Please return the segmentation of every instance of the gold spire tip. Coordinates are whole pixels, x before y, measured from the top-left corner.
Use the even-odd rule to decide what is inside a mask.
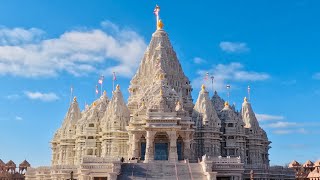
[[[204,84],[202,84],[201,89],[203,91],[205,91],[206,88]]]
[[[120,85],[118,83],[116,86],[116,90],[119,91],[120,91]]]
[[[244,97],[244,102],[248,102],[247,97]]]
[[[229,102],[227,101],[224,103],[225,107],[229,107]]]
[[[157,28],[159,29],[163,29],[164,25],[164,24],[160,18],[157,23]]]
[[[77,101],[77,97],[75,96],[74,95],[73,101],[76,102]]]
[[[105,97],[106,93],[106,90],[104,90],[103,94]]]

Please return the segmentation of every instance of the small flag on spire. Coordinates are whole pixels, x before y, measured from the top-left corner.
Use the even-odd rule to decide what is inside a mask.
[[[95,91],[97,95],[99,93],[98,86],[97,84],[96,86],[96,90]]]
[[[206,74],[204,80],[206,80],[206,82],[209,78],[209,72],[206,72]]]
[[[105,76],[101,75],[98,81],[99,84],[102,84],[104,79],[104,77]]]
[[[156,6],[153,13],[157,16],[159,15],[160,8],[157,4]]]
[[[116,75],[115,71],[114,73],[113,71],[113,80],[116,81],[117,80]]]
[[[248,93],[248,97],[250,101],[250,87],[249,85],[247,89]]]

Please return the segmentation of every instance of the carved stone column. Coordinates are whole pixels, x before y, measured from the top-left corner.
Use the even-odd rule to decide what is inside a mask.
[[[173,162],[178,161],[177,146],[177,138],[176,131],[167,131],[167,133],[169,136],[170,143],[169,158],[169,162]]]
[[[184,139],[184,150],[183,155],[184,153],[184,159],[190,159],[191,157],[191,151],[190,146],[191,140],[189,139]]]
[[[146,147],[145,158],[144,162],[146,163],[150,162],[154,160],[154,138],[155,132],[151,131],[147,131],[146,134]]]
[[[133,135],[132,133],[132,150],[131,157],[128,158],[137,157],[135,158],[140,157],[139,152],[139,148],[140,150],[139,146],[139,142],[140,136],[138,134],[134,133]]]

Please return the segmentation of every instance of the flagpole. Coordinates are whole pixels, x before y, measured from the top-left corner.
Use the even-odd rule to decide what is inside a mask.
[[[103,82],[102,80],[101,87],[101,97],[102,95],[102,90]]]
[[[96,85],[95,95],[95,99],[97,99],[98,89],[98,85]]]
[[[114,77],[112,81],[113,83],[112,87],[113,85],[113,92],[114,90]]]
[[[248,88],[248,99],[250,102],[250,90],[251,90],[249,85]]]
[[[214,76],[211,76],[212,84],[212,92],[213,94],[211,95],[214,95],[214,84],[213,86],[214,80]]]
[[[113,84],[113,92],[114,90],[114,82],[116,79],[116,75],[114,71],[113,73],[113,82],[112,80]]]
[[[228,83],[227,87],[227,91],[228,103],[230,103],[230,85]]]
[[[70,92],[70,96],[69,103],[70,105],[72,101],[73,91],[73,86],[71,85]]]

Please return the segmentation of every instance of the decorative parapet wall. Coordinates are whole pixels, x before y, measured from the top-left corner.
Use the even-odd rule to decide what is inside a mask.
[[[117,178],[117,175],[119,175],[121,170],[121,161],[114,158],[92,157],[84,157],[80,167],[79,171],[80,176],[84,179],[91,179],[94,177],[108,177],[108,179],[112,180]]]
[[[202,160],[200,163],[205,174],[207,175],[208,179],[214,179],[220,175],[234,177],[234,179],[242,179],[242,175],[244,171],[244,165],[241,161],[241,157],[229,157],[231,156],[223,157],[220,156],[216,157],[211,157],[204,155],[203,157],[202,155]]]

